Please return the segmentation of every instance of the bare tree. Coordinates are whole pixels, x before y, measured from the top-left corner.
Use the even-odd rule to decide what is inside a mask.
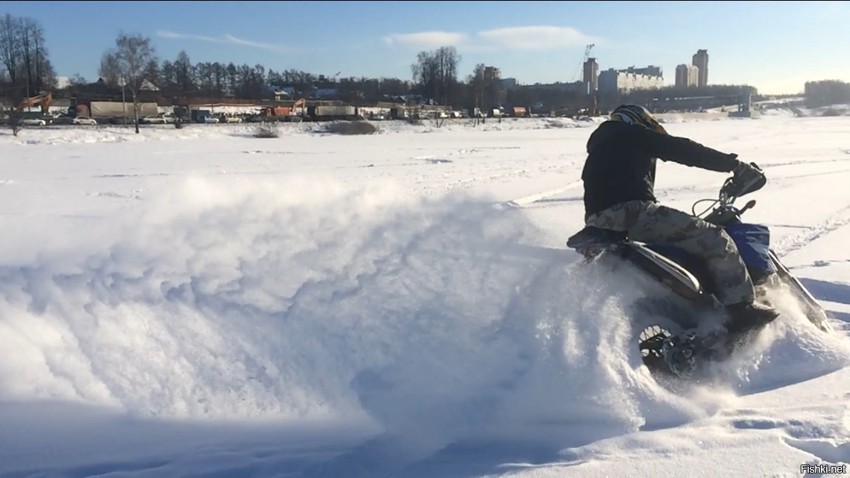
[[[424,51],[417,54],[417,62],[411,66],[414,81],[418,84],[422,92],[442,104],[450,104],[453,99],[454,90],[457,84],[457,65],[461,59],[454,47],[442,47],[431,52]]]
[[[101,59],[99,70],[100,78],[108,85],[116,85],[120,84],[121,78],[121,71],[120,73],[117,55],[109,53],[105,53]]]
[[[473,98],[474,106],[476,108],[481,108],[486,106],[484,103],[485,92],[487,89],[487,78],[485,74],[486,68],[483,63],[478,63],[474,69],[473,74],[468,77],[468,82],[470,86]]]
[[[180,90],[181,94],[185,95],[195,90],[195,85],[193,80],[194,74],[194,68],[187,53],[181,50],[178,54],[177,58],[173,64],[177,85]]]
[[[144,77],[147,81],[156,86],[159,87],[161,76],[159,65],[156,59],[152,59],[145,65],[144,72]]]
[[[439,70],[439,83],[442,96],[442,104],[452,104],[457,83],[457,68],[460,58],[455,47],[441,47],[437,52],[440,67]]]
[[[32,94],[33,75],[32,67],[34,62],[33,59],[34,58],[33,43],[31,40],[31,35],[33,26],[31,19],[20,19],[20,43],[22,50],[22,56],[24,71],[24,76],[26,79],[27,97]]]
[[[413,76],[413,80],[418,86],[422,94],[430,96],[432,98],[436,98],[438,94],[438,84],[437,80],[438,72],[438,65],[435,57],[431,52],[423,51],[417,54],[417,62],[411,66]]]
[[[26,79],[27,96],[31,96],[41,91],[45,85],[44,71],[49,65],[45,64],[46,56],[46,50],[44,47],[44,31],[37,21],[31,18],[22,18],[17,21],[19,21],[18,38],[19,48],[21,52],[21,76]]]
[[[31,18],[16,18],[6,15],[0,23],[0,54],[7,69],[13,85],[26,89],[27,96],[31,96],[41,92],[46,88],[56,86],[55,72],[48,58],[48,53],[45,45],[44,30],[37,21]],[[17,85],[20,81],[25,81],[25,85]]]
[[[21,52],[20,51],[19,33],[20,25],[19,21],[7,13],[0,21],[0,58],[9,76],[12,85],[17,84],[17,75],[20,63]]]
[[[75,73],[70,79],[70,84],[75,86],[88,84],[88,80],[84,77],[78,73]]]
[[[131,93],[133,104],[135,132],[139,134],[139,126],[138,115],[139,111],[138,102],[138,93],[145,79],[146,68],[152,62],[156,62],[155,52],[150,39],[139,34],[131,35],[121,33],[116,40],[116,47],[106,52],[101,62],[101,74],[105,79],[117,77],[122,80]],[[105,65],[109,70],[104,70]]]

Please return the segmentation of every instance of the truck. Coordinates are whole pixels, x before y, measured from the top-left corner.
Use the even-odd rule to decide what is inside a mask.
[[[348,105],[319,105],[317,106],[312,106],[308,108],[308,115],[312,120],[317,121],[346,120],[353,120],[359,118],[356,107]]]
[[[249,118],[252,122],[298,121],[303,118],[306,108],[306,100],[302,98],[297,100],[291,105],[266,106],[262,107],[259,115]]]
[[[68,112],[69,116],[76,117],[87,117],[98,120],[101,123],[119,124],[124,123],[132,123],[135,119],[132,102],[99,101],[81,102],[77,101],[76,98],[72,98]],[[155,116],[158,114],[158,105],[154,102],[147,102],[145,103],[138,103],[138,117]]]

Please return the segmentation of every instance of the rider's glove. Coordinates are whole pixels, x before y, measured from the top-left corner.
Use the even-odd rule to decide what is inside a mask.
[[[737,177],[745,178],[755,176],[759,176],[763,174],[762,170],[754,163],[746,163],[742,161],[738,161],[738,164],[733,171],[734,175]]]
[[[754,163],[739,162],[738,166],[733,170],[734,174],[734,182],[740,187],[745,189],[764,181],[765,179],[763,171]]]

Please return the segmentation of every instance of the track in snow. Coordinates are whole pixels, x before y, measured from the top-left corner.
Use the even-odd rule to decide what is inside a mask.
[[[818,239],[832,232],[850,224],[850,204],[832,214],[819,224],[813,226],[807,227],[800,233],[784,238],[778,242],[774,248],[777,255],[781,257],[798,250]]]

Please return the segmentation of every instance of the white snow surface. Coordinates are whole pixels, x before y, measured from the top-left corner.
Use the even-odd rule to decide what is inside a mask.
[[[616,274],[589,267],[563,243],[583,225],[581,172],[587,139],[599,120],[540,119],[412,124],[380,121],[375,135],[345,136],[323,133],[323,124],[281,124],[279,139],[253,139],[251,125],[146,126],[139,134],[117,127],[23,129],[17,137],[0,131],[0,435],[0,477],[80,477],[401,477],[802,476],[802,464],[846,465],[850,460],[850,217],[850,117],[764,116],[755,120],[692,116],[666,119],[668,131],[760,164],[768,175],[768,186],[752,195],[758,204],[744,217],[770,226],[774,250],[829,311],[834,332],[816,331],[791,300],[781,304],[783,314],[753,346],[717,368],[719,381],[673,392],[655,382],[642,365],[627,312],[629,303],[662,290],[628,268]],[[726,175],[659,161],[656,191],[661,202],[688,211],[695,200],[714,197]]]

